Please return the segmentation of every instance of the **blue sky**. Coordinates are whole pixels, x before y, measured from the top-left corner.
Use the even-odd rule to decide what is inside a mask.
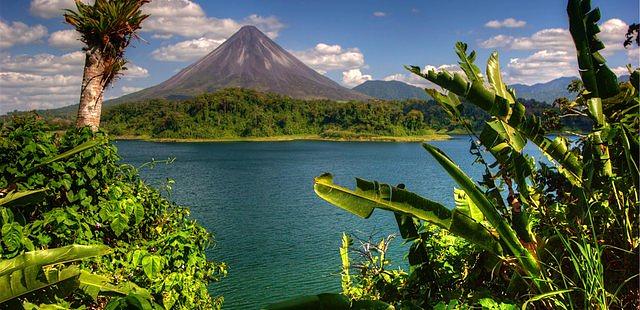
[[[524,1],[414,1],[410,0],[328,1],[276,0],[232,1],[155,0],[144,9],[153,16],[144,25],[142,36],[147,42],[138,42],[126,53],[131,62],[130,69],[106,94],[111,98],[164,81],[177,71],[214,49],[242,25],[254,24],[278,43],[315,69],[347,87],[352,87],[369,79],[399,80],[423,87],[425,82],[406,74],[401,65],[408,64],[429,68],[457,69],[453,46],[456,41],[464,41],[479,52],[478,62],[481,68],[492,49],[500,52],[505,79],[511,83],[541,83],[558,77],[575,75],[575,55],[567,30],[566,1],[554,0]],[[77,102],[82,69],[83,57],[74,33],[62,21],[60,9],[73,6],[73,0],[0,0],[0,114],[10,111],[63,106]],[[638,66],[638,49],[624,50],[622,44],[627,25],[638,21],[639,9],[637,0],[594,0],[593,5],[602,8],[602,39],[608,47],[605,51],[611,67],[622,74],[627,63]]]

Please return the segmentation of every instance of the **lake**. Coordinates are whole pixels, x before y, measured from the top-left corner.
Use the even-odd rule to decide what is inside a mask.
[[[178,203],[190,207],[194,218],[215,235],[217,245],[208,251],[208,258],[228,263],[228,277],[210,287],[212,295],[224,295],[224,309],[254,309],[295,296],[340,291],[340,259],[338,251],[342,232],[354,233],[363,239],[372,234],[378,238],[399,233],[392,213],[376,210],[370,219],[365,220],[330,205],[314,195],[312,183],[314,177],[324,172],[332,172],[336,183],[353,188],[356,176],[392,184],[404,183],[408,189],[449,206],[453,205],[452,190],[454,183],[445,172],[418,143],[334,142],[308,141],[274,142],[200,143],[158,143],[138,141],[116,141],[117,146],[124,162],[139,166],[153,159],[177,158],[171,165],[159,164],[154,169],[142,168],[141,175],[152,184],[161,184],[168,178],[174,179],[172,199]],[[482,166],[472,165],[473,157],[468,153],[470,142],[469,137],[459,136],[451,140],[431,143],[443,150],[471,176],[478,178],[482,172]],[[403,250],[399,236],[395,240],[390,255],[397,264],[402,264]]]

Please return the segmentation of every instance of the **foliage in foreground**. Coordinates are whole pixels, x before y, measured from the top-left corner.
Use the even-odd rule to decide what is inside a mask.
[[[0,206],[2,237],[0,244],[0,260],[6,261],[37,250],[58,248],[70,245],[107,245],[112,251],[101,256],[85,259],[77,263],[57,265],[53,268],[77,268],[78,272],[100,276],[115,284],[129,283],[147,289],[153,302],[167,309],[201,309],[220,308],[222,297],[212,298],[206,290],[210,282],[219,280],[226,272],[226,265],[206,260],[205,250],[213,241],[212,236],[202,227],[189,218],[189,210],[174,204],[162,197],[159,191],[148,186],[139,178],[136,168],[120,163],[116,148],[108,143],[99,148],[85,150],[64,161],[48,162],[50,158],[87,141],[105,138],[103,133],[92,133],[89,129],[71,130],[61,135],[49,131],[43,123],[29,118],[16,118],[0,130],[0,188],[22,191],[45,188],[44,201],[29,207],[10,205]],[[64,285],[54,285],[51,294],[31,294],[9,300],[10,307],[22,307],[31,309],[33,305],[56,304],[65,307],[102,307],[109,301],[109,297],[95,295],[86,290],[74,290],[71,295],[54,293],[64,291]],[[136,298],[126,297],[117,301],[121,308],[138,303]]]
[[[473,138],[471,153],[485,169],[482,179],[476,183],[441,150],[428,144],[422,146],[461,188],[453,190],[456,207],[450,208],[406,190],[403,185],[396,186],[358,179],[354,190],[334,184],[330,173],[315,178],[314,189],[322,199],[366,219],[376,208],[394,212],[403,238],[412,244],[407,256],[410,266],[408,274],[382,272],[384,252],[368,257],[355,278],[347,273],[350,265],[343,245],[343,294],[357,300],[380,300],[400,308],[463,308],[473,305],[491,309],[513,308],[512,302],[525,308],[582,309],[638,308],[640,301],[638,286],[639,236],[638,200],[640,107],[639,90],[640,70],[630,71],[630,82],[620,84],[599,53],[604,46],[597,36],[600,11],[591,9],[589,1],[568,0],[570,31],[577,49],[583,87],[577,98],[564,106],[568,113],[581,113],[593,120],[593,128],[572,142],[562,137],[548,138],[540,120],[536,116],[527,115],[525,106],[516,100],[516,94],[502,82],[497,52],[490,55],[484,75],[475,64],[475,52],[467,53],[467,44],[457,43],[456,50],[464,75],[445,71],[422,72],[419,67],[408,67],[410,71],[443,88],[446,92],[430,89],[426,90],[454,120],[463,121],[460,111],[461,97],[492,115],[478,136],[467,126]],[[437,254],[457,249],[456,243],[447,245],[443,236],[432,236],[435,228],[465,245],[470,262],[449,271],[441,266],[460,264],[465,258]],[[523,150],[529,140],[554,164],[536,163]],[[452,281],[440,282],[443,275],[453,277]]]

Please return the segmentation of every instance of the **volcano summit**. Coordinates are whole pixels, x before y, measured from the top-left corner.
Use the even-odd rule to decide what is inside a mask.
[[[177,99],[190,97],[207,92],[213,92],[222,88],[235,87],[245,88],[265,92],[271,92],[302,99],[360,100],[369,98],[365,95],[343,87],[334,81],[310,68],[273,41],[254,26],[244,26],[217,48],[201,59],[185,68],[169,79],[155,86],[115,99],[114,102],[123,102],[157,98]]]

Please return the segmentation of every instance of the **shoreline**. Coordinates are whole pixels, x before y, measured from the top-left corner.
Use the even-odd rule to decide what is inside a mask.
[[[262,137],[245,137],[223,138],[154,138],[146,136],[116,136],[114,140],[135,140],[162,143],[213,143],[236,142],[279,142],[302,141],[316,141],[339,142],[397,142],[395,143],[408,142],[443,141],[452,139],[452,135],[446,134],[428,134],[430,135],[410,136],[374,136],[352,137],[338,138],[322,137],[318,135],[293,135]]]

